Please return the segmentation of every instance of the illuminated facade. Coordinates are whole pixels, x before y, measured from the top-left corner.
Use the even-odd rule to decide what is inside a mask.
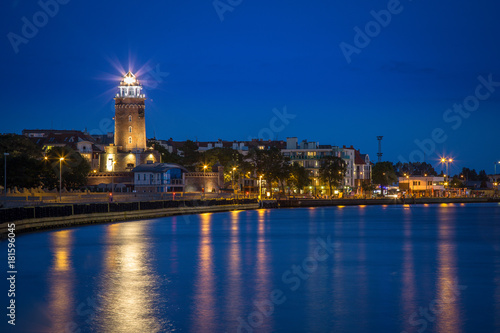
[[[115,100],[115,128],[114,143],[120,151],[136,153],[144,151],[146,147],[145,104],[145,96],[142,92],[142,87],[134,75],[129,71],[123,78],[118,87],[119,91],[116,95]]]
[[[144,164],[151,164],[160,162],[160,155],[157,151],[147,147],[146,142],[145,109],[145,96],[142,92],[142,87],[133,73],[129,72],[123,76],[118,88],[118,92],[115,97],[115,124],[114,143],[104,146],[104,152],[99,157],[99,166],[98,170],[93,170],[89,176],[89,185],[109,184],[113,182],[116,185],[121,184],[130,189],[134,186],[133,169]]]

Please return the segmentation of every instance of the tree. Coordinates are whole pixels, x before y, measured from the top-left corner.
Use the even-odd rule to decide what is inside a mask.
[[[156,143],[152,143],[152,144],[148,143],[148,146],[151,146],[160,153],[160,162],[163,163],[169,163],[182,164],[182,157],[177,154],[173,153],[170,153],[166,148],[161,145]]]
[[[291,167],[289,163],[289,159],[283,155],[279,149],[275,147],[272,147],[268,150],[263,150],[255,149],[250,152],[248,156],[254,165],[257,175],[262,175],[269,187],[275,181],[284,193],[284,187],[290,175]]]
[[[40,147],[39,147],[28,138],[26,136],[13,134],[5,134],[0,136],[0,151],[1,155],[8,153],[15,156],[20,155],[25,155],[32,158],[42,158],[42,151]]]
[[[309,176],[309,172],[302,166],[296,162],[291,165],[291,169],[288,181],[290,187],[294,187],[295,189],[300,190],[307,186],[311,183],[311,180]]]
[[[44,186],[51,188],[56,188],[59,183],[60,170],[59,167],[62,166],[61,172],[62,176],[62,186],[69,189],[78,189],[86,185],[89,172],[91,171],[90,165],[85,158],[80,155],[80,153],[68,147],[54,147],[46,153],[47,159],[44,159],[44,163],[42,178],[45,181]],[[61,157],[64,158],[61,164],[60,159]]]
[[[183,153],[183,159],[182,157],[183,164],[187,169],[191,171],[195,171],[195,168],[199,161],[199,156],[198,147],[196,143],[190,140],[187,140],[180,149]]]
[[[41,162],[42,156],[42,152],[41,148],[37,146],[28,138],[21,135],[8,134],[4,135],[0,135],[0,164],[3,168],[5,161],[4,153],[8,153],[7,160],[7,187],[10,188],[16,187],[21,188],[29,188],[36,187],[41,185],[41,178],[42,166]],[[0,172],[0,178],[2,187],[4,183],[4,172]]]
[[[340,185],[345,175],[346,169],[346,165],[345,161],[341,158],[336,156],[328,156],[321,160],[321,165],[319,171],[319,176],[322,181],[327,183],[329,187],[330,191],[330,196],[332,193],[332,189],[334,185],[336,187]]]
[[[381,186],[386,186],[394,184],[398,179],[392,162],[378,162],[373,166],[372,171],[372,177],[373,183],[383,185]]]

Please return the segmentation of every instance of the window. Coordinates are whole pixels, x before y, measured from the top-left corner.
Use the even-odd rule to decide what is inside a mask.
[[[132,142],[132,137],[129,137],[128,139],[128,143],[131,144]]]
[[[129,126],[129,133],[133,132],[132,131],[132,126]]]
[[[129,122],[133,121],[132,120],[132,116],[130,114],[129,116]]]
[[[140,180],[140,174],[137,175],[137,180]]]
[[[146,174],[144,174],[143,179],[144,180],[146,180]]]

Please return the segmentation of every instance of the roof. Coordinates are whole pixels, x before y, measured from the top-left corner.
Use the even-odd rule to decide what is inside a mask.
[[[23,130],[23,134],[31,140],[37,145],[41,147],[46,146],[56,146],[60,145],[69,146],[75,149],[78,142],[87,141],[93,144],[97,141],[90,135],[88,133],[76,130]],[[30,133],[39,133],[44,135],[38,136],[31,136]]]
[[[180,169],[185,172],[188,172],[188,170],[182,166],[177,164],[171,163],[152,163],[148,164],[142,164],[136,167],[131,171],[134,172],[146,172],[159,173],[163,173],[171,169]]]
[[[358,165],[362,165],[366,164],[364,158],[362,156],[359,152],[360,151],[355,150],[355,159],[354,164]],[[366,155],[365,153],[364,155]]]

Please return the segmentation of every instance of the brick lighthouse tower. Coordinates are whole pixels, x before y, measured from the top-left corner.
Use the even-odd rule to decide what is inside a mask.
[[[115,100],[115,126],[114,143],[120,151],[137,153],[146,150],[146,144],[145,109],[145,95],[141,93],[142,87],[134,74],[129,71],[123,78],[119,86],[119,91],[116,95]]]

